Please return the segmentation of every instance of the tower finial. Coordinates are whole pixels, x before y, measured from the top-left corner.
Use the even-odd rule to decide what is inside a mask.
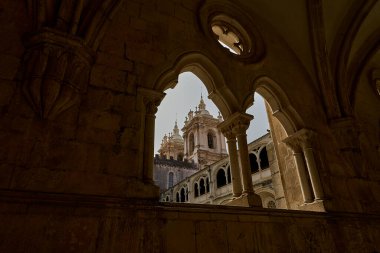
[[[206,108],[206,104],[204,102],[202,94],[201,93],[201,97],[200,102],[198,106],[199,110],[202,111],[200,110],[205,110]]]

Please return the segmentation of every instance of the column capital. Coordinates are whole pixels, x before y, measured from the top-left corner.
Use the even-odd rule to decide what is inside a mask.
[[[310,148],[312,147],[314,142],[315,142],[316,134],[314,131],[309,129],[303,128],[292,135],[286,138],[282,141],[296,153],[300,152],[302,150],[300,149]]]
[[[235,112],[235,113],[229,116],[221,123],[217,126],[226,137],[228,139],[227,135],[234,136],[230,138],[234,138],[237,134],[245,133],[245,132],[248,128],[250,124],[250,121],[254,118],[252,115],[244,113],[239,112]]]
[[[167,94],[155,90],[149,89],[142,87],[138,87],[137,90],[137,94],[141,99],[142,103],[145,108],[147,114],[156,114],[158,107],[165,96]]]

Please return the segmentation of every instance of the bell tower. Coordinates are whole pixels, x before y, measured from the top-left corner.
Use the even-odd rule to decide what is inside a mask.
[[[218,124],[223,121],[220,113],[216,119],[206,110],[206,105],[201,94],[200,101],[194,112],[190,110],[182,128],[184,139],[184,154],[186,159],[194,161],[198,166],[199,169],[203,169],[205,165],[209,165],[227,156],[228,156],[226,149],[225,137],[217,127]]]

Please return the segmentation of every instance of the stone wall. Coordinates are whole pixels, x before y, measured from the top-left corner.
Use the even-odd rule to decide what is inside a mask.
[[[0,224],[2,228],[0,232],[0,251],[16,253],[27,252],[33,253],[68,252],[95,252],[99,253],[136,252],[178,253],[209,252],[350,252],[380,252],[380,216],[334,213],[329,214],[295,211],[252,209],[235,207],[183,204],[155,204],[131,202],[115,198],[68,196],[49,194],[40,194],[18,195],[17,193],[1,192]]]

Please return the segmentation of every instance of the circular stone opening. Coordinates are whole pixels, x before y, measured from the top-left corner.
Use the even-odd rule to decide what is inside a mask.
[[[232,53],[237,55],[241,55],[242,54],[244,49],[242,41],[237,34],[230,29],[226,26],[215,24],[211,27],[213,32],[217,37],[218,42],[224,47],[228,49]]]
[[[246,31],[236,20],[229,17],[225,15],[218,15],[214,16],[209,24],[214,37],[219,43],[223,47],[228,49],[230,53],[239,56],[246,56],[251,54],[252,43],[250,37]]]

